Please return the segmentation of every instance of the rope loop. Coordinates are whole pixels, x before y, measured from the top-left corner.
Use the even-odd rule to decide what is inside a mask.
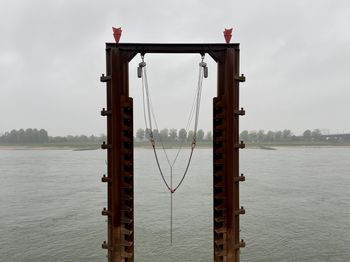
[[[196,139],[198,124],[200,104],[201,100],[203,77],[207,78],[206,77],[206,73],[207,65],[204,61],[205,55],[201,55],[201,61],[199,64],[199,71],[197,87],[193,103],[186,128],[187,133],[194,115],[194,134],[192,140],[191,146],[191,150],[186,166],[185,170],[180,181],[175,188],[172,185],[172,170],[170,174],[171,185],[169,185],[164,176],[163,171],[159,162],[156,147],[156,140],[153,135],[152,128],[152,121],[158,130],[159,130],[158,126],[152,105],[148,86],[148,82],[146,70],[146,63],[144,60],[144,56],[142,53],[141,55],[142,62],[139,65],[138,70],[138,74],[142,80],[143,109],[144,114],[144,118],[146,130],[149,130],[149,135],[148,139],[152,146],[154,152],[155,158],[160,174],[165,185],[172,195],[179,188],[183,181],[188,171],[192,158],[193,152],[196,146]],[[185,140],[182,141],[179,148],[177,153],[173,161],[171,162],[166,151],[162,140],[160,136],[158,135],[157,139],[160,143],[167,160],[169,166],[171,170],[175,164],[182,148]]]
[[[191,148],[193,151],[196,146],[196,142],[194,141],[193,143],[192,141]]]
[[[137,76],[142,79],[143,114],[147,132],[146,136],[149,140],[152,146],[155,158],[160,175],[166,187],[170,193],[170,243],[172,243],[173,198],[175,192],[181,185],[185,178],[189,168],[194,150],[196,146],[196,139],[198,123],[200,105],[202,89],[203,77],[207,79],[208,73],[207,65],[204,61],[204,55],[201,56],[201,61],[199,64],[199,73],[197,87],[194,99],[187,124],[186,129],[186,133],[188,133],[188,129],[192,121],[194,115],[194,134],[192,140],[190,153],[185,170],[180,181],[177,186],[173,187],[173,167],[177,160],[185,140],[182,141],[175,157],[171,163],[160,136],[158,134],[158,138],[160,142],[167,161],[170,168],[170,186],[165,178],[158,157],[156,146],[156,141],[153,135],[152,122],[152,118],[153,116],[153,121],[157,129],[159,130],[154,111],[152,107],[146,71],[146,63],[144,60],[144,54],[141,54],[142,61],[137,68]],[[147,112],[145,111],[147,106]]]

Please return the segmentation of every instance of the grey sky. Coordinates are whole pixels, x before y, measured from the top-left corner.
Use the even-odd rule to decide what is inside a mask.
[[[0,133],[13,129],[32,127],[48,129],[50,135],[85,134],[99,134],[105,132],[105,119],[99,116],[99,111],[105,104],[105,87],[99,80],[100,74],[105,72],[104,42],[113,42],[111,26],[123,26],[122,42],[224,42],[222,32],[225,27],[234,27],[233,42],[241,43],[241,72],[247,76],[247,82],[241,85],[241,104],[248,112],[241,122],[241,129],[256,130],[274,130],[288,128],[298,134],[305,129],[324,128],[334,132],[350,132],[350,91],[349,87],[350,51],[350,1],[335,1],[221,1],[166,1],[162,0],[152,1],[47,1],[1,0],[0,22]],[[160,127],[172,127],[179,128],[185,125],[196,82],[199,56],[193,55],[164,55],[146,55],[153,102]],[[207,131],[211,128],[211,103],[216,87],[216,67],[208,56],[210,77],[204,83],[203,104],[201,108],[200,126]],[[130,64],[131,92],[135,99],[135,127],[143,127],[140,94],[140,83],[136,76],[136,66],[139,61],[138,57]]]

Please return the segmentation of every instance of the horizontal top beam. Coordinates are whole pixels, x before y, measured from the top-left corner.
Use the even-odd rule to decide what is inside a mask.
[[[216,62],[219,58],[219,53],[224,53],[228,48],[239,49],[239,44],[237,43],[228,44],[222,43],[118,43],[120,44],[112,43],[106,43],[106,49],[110,49],[117,48],[130,54],[129,62],[137,53],[145,54],[148,53],[198,53],[203,55],[207,53],[211,55]]]

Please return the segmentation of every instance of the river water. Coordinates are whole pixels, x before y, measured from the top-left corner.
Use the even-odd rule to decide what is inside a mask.
[[[241,261],[265,261],[269,262],[298,261],[335,261],[350,262],[350,148],[304,148],[298,147],[273,150],[246,149],[241,151],[241,171],[246,175],[247,181],[241,184],[241,203],[248,213],[241,217],[241,236],[248,244],[241,252]],[[102,208],[106,206],[106,185],[100,182],[100,177],[106,171],[105,151],[35,150],[0,150],[0,260],[5,262],[106,261],[106,252],[101,249],[101,242],[106,239],[106,219],[100,215]],[[169,196],[158,173],[151,150],[136,148],[135,154],[135,261],[212,261],[212,155],[210,149],[198,149],[195,153],[192,166],[182,186],[174,195],[173,245],[169,244]],[[175,183],[181,175],[188,152],[184,151],[175,166]],[[171,158],[176,150],[168,150]],[[164,156],[161,160],[165,170]]]

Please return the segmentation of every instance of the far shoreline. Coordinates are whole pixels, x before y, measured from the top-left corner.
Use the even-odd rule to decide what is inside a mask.
[[[24,145],[4,144],[0,144],[0,150],[62,150],[85,151],[96,150],[101,149],[100,145],[96,145],[88,144],[87,145],[81,144],[76,145],[70,144],[63,144],[61,145],[57,144],[53,145],[47,144],[30,144]],[[291,148],[296,147],[319,148],[346,148],[350,147],[350,144],[321,143],[281,143],[271,144],[273,143],[266,144],[262,143],[257,144],[250,143],[246,144],[246,149],[253,149],[272,150],[280,148]],[[134,148],[152,149],[150,144],[146,142],[134,142]],[[206,143],[198,143],[196,149],[207,149],[212,148],[212,143],[204,142]],[[175,149],[179,148],[180,144],[176,143],[165,143],[164,146],[167,149]],[[190,148],[190,144],[185,144],[187,145],[183,145],[183,148]],[[161,148],[159,145],[157,148]]]

